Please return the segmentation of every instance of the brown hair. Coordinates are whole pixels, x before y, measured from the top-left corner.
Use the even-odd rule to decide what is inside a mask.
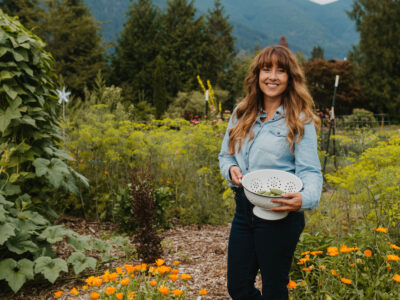
[[[282,96],[282,103],[286,121],[289,129],[287,136],[289,143],[291,152],[294,153],[294,144],[300,141],[304,135],[304,125],[313,121],[317,128],[320,124],[320,119],[314,114],[313,109],[314,103],[306,85],[305,76],[294,55],[288,48],[278,45],[264,48],[254,59],[251,66],[250,71],[244,82],[246,89],[246,96],[239,104],[234,114],[237,119],[236,125],[229,130],[229,151],[232,156],[235,152],[236,145],[238,142],[238,152],[240,150],[244,139],[248,133],[250,140],[254,138],[254,134],[251,129],[263,105],[264,96],[259,86],[259,74],[261,69],[265,67],[271,67],[275,61],[279,67],[284,69],[288,75],[288,86]],[[305,115],[300,119],[301,113]],[[298,134],[296,140],[293,138]]]

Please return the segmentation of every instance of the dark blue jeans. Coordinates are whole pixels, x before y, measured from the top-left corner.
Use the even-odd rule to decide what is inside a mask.
[[[288,299],[288,293],[287,286],[289,279],[289,273],[294,253],[299,237],[305,226],[304,213],[300,212],[292,212],[284,219],[273,221],[263,220],[254,215],[252,211],[253,205],[249,202],[245,196],[242,188],[235,188],[236,213],[233,220],[229,239],[228,254],[228,272],[227,277],[228,291],[233,300],[247,300],[258,299],[256,300]],[[255,280],[258,270],[260,270],[262,279],[262,293],[254,287]]]

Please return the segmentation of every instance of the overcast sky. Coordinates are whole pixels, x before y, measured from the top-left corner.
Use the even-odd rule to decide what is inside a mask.
[[[317,4],[323,5],[331,3],[338,1],[339,0],[309,0],[312,2],[319,3]]]

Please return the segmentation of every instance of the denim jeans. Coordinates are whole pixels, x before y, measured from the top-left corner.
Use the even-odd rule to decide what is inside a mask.
[[[246,197],[242,188],[234,188],[236,205],[236,210],[232,225],[229,239],[228,254],[228,272],[227,277],[228,291],[233,300],[247,300],[258,299],[256,300],[288,299],[288,293],[287,286],[289,279],[289,273],[294,253],[299,237],[305,226],[304,213],[300,212],[290,212],[286,218],[280,220],[270,221],[259,218],[252,213],[253,206]],[[255,280],[258,270],[260,270],[262,279],[262,293],[254,287]]]

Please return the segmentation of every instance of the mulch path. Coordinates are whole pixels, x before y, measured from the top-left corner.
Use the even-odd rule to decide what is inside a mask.
[[[189,273],[192,277],[187,300],[196,299],[201,288],[207,289],[207,296],[203,296],[203,299],[221,300],[230,299],[226,289],[226,271],[227,249],[228,238],[230,229],[230,224],[217,226],[206,225],[200,226],[195,225],[187,226],[177,226],[162,233],[164,254],[163,258],[169,266],[175,260],[180,261],[179,268],[181,273]],[[4,281],[0,281],[3,285],[0,285],[0,299],[15,299],[19,300],[26,299],[54,299],[53,293],[58,290],[62,290],[67,296],[72,288],[83,284],[83,279],[71,279],[61,278],[52,285],[45,280],[26,283],[22,289],[15,295],[6,287],[4,286]],[[57,222],[63,224],[81,234],[90,235],[100,239],[103,236],[115,232],[117,228],[115,224],[100,222],[88,222],[82,219],[67,217]],[[66,247],[60,247],[60,256],[66,257],[71,250]],[[124,258],[119,261],[113,261],[109,268],[120,266]],[[139,261],[131,261],[133,265],[140,263]],[[260,280],[258,277],[256,286],[260,286]],[[60,299],[70,299],[70,297],[63,297]]]

